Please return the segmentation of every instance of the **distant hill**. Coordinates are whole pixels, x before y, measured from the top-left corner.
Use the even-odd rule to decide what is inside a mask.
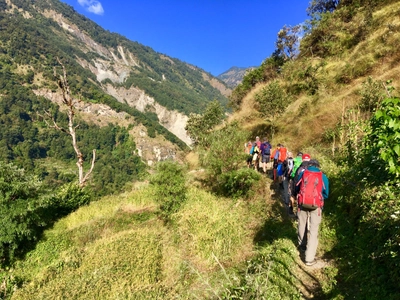
[[[226,83],[227,86],[231,88],[235,88],[236,86],[242,82],[243,78],[247,72],[255,68],[256,67],[243,68],[237,67],[233,67],[231,68],[225,72],[216,77]]]

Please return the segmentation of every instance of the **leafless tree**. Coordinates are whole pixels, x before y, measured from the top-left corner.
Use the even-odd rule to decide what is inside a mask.
[[[78,146],[76,136],[76,130],[79,126],[74,124],[76,104],[80,101],[71,96],[70,88],[68,83],[66,69],[58,57],[57,59],[58,63],[60,64],[62,68],[63,74],[57,75],[56,69],[54,67],[54,75],[57,80],[58,85],[62,92],[62,100],[64,105],[66,106],[68,118],[68,129],[59,126],[55,120],[53,115],[48,111],[44,111],[48,118],[43,118],[48,126],[56,129],[66,133],[70,135],[72,140],[72,144],[78,159],[77,163],[79,175],[79,184],[82,188],[86,183],[93,170],[95,162],[96,156],[96,151],[94,148],[93,151],[91,165],[90,169],[84,174],[83,166],[84,162],[83,155]],[[53,124],[52,125],[48,123],[47,119],[51,119]]]

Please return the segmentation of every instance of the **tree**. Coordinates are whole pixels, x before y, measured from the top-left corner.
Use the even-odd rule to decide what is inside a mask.
[[[313,18],[321,14],[329,12],[332,13],[337,7],[340,1],[338,0],[312,0],[307,10],[308,15]]]
[[[84,160],[83,155],[78,146],[76,136],[76,129],[80,126],[75,124],[75,106],[79,100],[74,99],[70,92],[70,88],[68,83],[66,70],[64,66],[58,58],[56,59],[61,66],[63,71],[63,75],[59,75],[58,84],[62,92],[63,100],[63,104],[67,107],[68,125],[68,130],[64,128],[59,126],[56,122],[53,116],[47,111],[45,111],[46,115],[53,120],[53,125],[48,124],[46,118],[44,118],[45,122],[49,125],[49,127],[55,128],[70,135],[72,140],[72,144],[78,160],[77,161],[79,180],[79,184],[82,188],[86,183],[93,170],[95,162],[96,155],[96,151],[94,148],[93,150],[91,166],[88,172],[85,175],[83,169]],[[54,76],[57,78],[56,68],[54,70]]]
[[[290,59],[291,60],[295,58],[299,52],[299,48],[300,34],[302,29],[300,25],[293,26],[289,26],[285,25],[278,33],[278,37],[276,42],[276,46],[280,57],[282,57],[286,60]]]
[[[215,100],[207,105],[205,112],[202,115],[198,114],[191,113],[185,129],[195,145],[200,144],[204,146],[207,144],[207,136],[210,131],[216,126],[222,123],[224,116],[224,112],[222,107],[220,103]]]

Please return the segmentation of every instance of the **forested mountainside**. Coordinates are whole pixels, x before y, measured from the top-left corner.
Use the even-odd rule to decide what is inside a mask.
[[[50,158],[67,162],[74,156],[69,137],[46,126],[36,114],[51,109],[57,122],[65,125],[66,118],[59,109],[61,95],[54,72],[54,68],[60,73],[61,67],[57,59],[65,66],[72,95],[80,101],[77,111],[80,124],[79,141],[86,153],[91,153],[91,149],[99,149],[97,172],[103,173],[102,164],[109,165],[109,182],[119,182],[112,179],[119,164],[128,166],[135,161],[135,166],[126,171],[129,175],[118,184],[119,188],[142,169],[139,157],[128,163],[122,162],[129,157],[116,161],[102,156],[112,155],[110,149],[127,147],[126,151],[119,148],[119,155],[132,156],[140,155],[148,162],[173,157],[191,142],[184,129],[188,113],[203,111],[209,101],[217,100],[225,106],[229,90],[222,82],[200,69],[178,60],[156,52],[150,48],[103,29],[93,22],[76,12],[69,6],[57,0],[0,0],[0,100],[2,121],[0,125],[1,145],[0,160],[14,163],[28,170],[37,169],[41,159]],[[41,177],[52,172],[44,167]],[[63,181],[57,177],[52,181]],[[158,141],[150,142],[158,136]]]
[[[0,1],[2,25],[1,35],[2,63],[9,67],[10,71],[30,78],[23,83],[30,84],[30,89],[36,91],[36,94],[51,96],[46,90],[54,90],[53,66],[57,65],[56,58],[59,57],[66,65],[72,92],[85,102],[105,104],[116,111],[124,111],[134,117],[136,121],[145,125],[153,137],[155,131],[164,135],[173,142],[180,142],[167,131],[172,132],[188,144],[189,140],[181,128],[190,112],[202,112],[209,101],[218,100],[224,105],[227,101],[226,97],[230,91],[222,82],[196,67],[154,51],[150,48],[129,40],[117,34],[110,33],[83,16],[75,12],[73,8],[56,0],[25,1],[17,0]],[[178,127],[175,122],[180,122]]]

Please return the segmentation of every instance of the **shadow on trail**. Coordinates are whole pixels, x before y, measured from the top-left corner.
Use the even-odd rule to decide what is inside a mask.
[[[286,238],[292,240],[294,244],[297,239],[297,235],[295,230],[293,226],[294,218],[288,217],[287,212],[282,200],[282,191],[279,185],[272,182],[270,187],[272,191],[275,191],[271,197],[273,203],[270,208],[263,226],[259,230],[255,236],[254,240],[254,244],[258,246],[262,246],[266,244],[271,244],[276,240],[282,238]]]
[[[282,248],[276,249],[279,254],[271,259],[275,265],[276,270],[284,270],[276,275],[289,284],[295,286],[302,291],[302,299],[327,299],[323,294],[321,285],[319,279],[316,277],[312,267],[308,267],[303,264],[304,258],[304,253],[300,253],[297,249],[297,222],[295,218],[288,215],[287,208],[284,203],[282,194],[283,190],[278,183],[271,182],[270,188],[273,192],[266,219],[263,225],[256,234],[253,241],[258,247],[273,245],[279,240],[287,239],[293,242],[293,246],[289,248]],[[299,267],[294,269],[292,265],[296,265]],[[282,254],[287,258],[282,259]]]

